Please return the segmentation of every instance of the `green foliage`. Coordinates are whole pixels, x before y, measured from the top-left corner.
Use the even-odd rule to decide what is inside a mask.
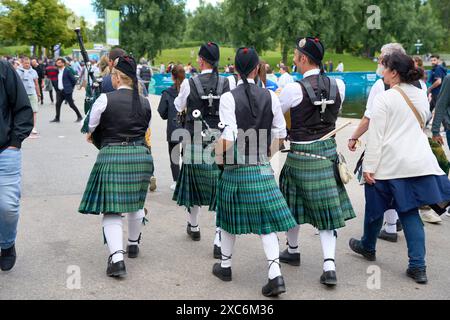
[[[252,46],[260,53],[269,49],[274,39],[269,36],[271,35],[270,31],[271,21],[270,16],[271,8],[275,5],[275,0],[248,0],[244,1],[240,0],[227,0],[223,2],[225,17],[223,24],[230,36],[231,43],[237,48],[243,46]]]
[[[75,15],[57,0],[30,0],[26,1],[8,0],[2,0],[2,4],[5,9],[0,16],[0,28],[2,31],[0,37],[20,43],[27,44],[35,46],[35,52],[40,52],[40,48],[53,48],[54,45],[60,43],[65,46],[69,46],[76,42],[76,37],[74,32],[67,25],[68,18]],[[81,27],[85,26],[85,22],[81,18]]]
[[[206,4],[202,1],[200,1],[200,5],[193,14],[187,14],[187,20],[185,36],[185,40],[190,41],[198,41],[203,42],[214,41],[223,44],[229,42],[229,37],[224,27],[224,21],[225,19],[223,9],[221,5],[214,6],[210,4]]]
[[[182,40],[186,23],[186,17],[184,11],[184,1],[166,0],[94,0],[93,4],[99,16],[104,18],[105,9],[112,9],[120,11],[121,20],[120,29],[120,46],[132,53],[137,57],[146,56],[153,58],[164,48],[170,47]]]

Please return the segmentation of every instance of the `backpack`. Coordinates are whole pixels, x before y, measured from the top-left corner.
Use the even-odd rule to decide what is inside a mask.
[[[147,66],[142,66],[140,73],[140,78],[141,76],[142,81],[147,83],[151,81],[152,75],[149,67]]]

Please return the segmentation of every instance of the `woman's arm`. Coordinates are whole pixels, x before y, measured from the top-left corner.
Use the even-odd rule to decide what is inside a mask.
[[[383,94],[376,97],[374,101],[374,108],[369,126],[367,143],[364,161],[363,166],[363,172],[370,174],[375,174],[378,168],[381,158],[382,148],[387,122],[387,117],[388,107],[386,99],[384,94]]]

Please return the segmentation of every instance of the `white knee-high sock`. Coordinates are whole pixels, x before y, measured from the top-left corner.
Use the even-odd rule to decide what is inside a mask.
[[[384,215],[386,222],[385,231],[389,233],[397,233],[397,228],[396,224],[398,219],[398,215],[396,211],[397,210],[392,209],[385,211]]]
[[[281,271],[279,263],[279,245],[278,238],[275,232],[267,235],[260,235],[263,243],[263,247],[268,261],[269,266],[269,270],[268,274],[269,280],[271,280],[281,275]]]
[[[220,247],[221,247],[221,229],[220,227],[216,227],[216,232],[214,241],[214,245]],[[213,215],[215,216],[215,222],[217,222],[217,214]],[[217,223],[216,224],[217,226]]]
[[[140,211],[129,213],[127,214],[128,222],[128,245],[137,245],[140,239],[143,224],[143,220],[145,216],[145,213],[143,209],[139,210]]]
[[[221,232],[222,242],[221,240],[222,245],[221,249],[222,255],[222,259],[221,264],[222,268],[228,268],[232,266],[232,259],[233,249],[235,244],[236,236],[229,233],[223,230]]]
[[[115,215],[103,215],[103,229],[104,233],[110,253],[113,254],[119,251],[123,251],[123,226],[122,219],[121,215],[113,214]],[[116,253],[112,258],[113,263],[115,263],[124,260],[123,253]]]
[[[198,219],[200,212],[200,208],[199,206],[195,206],[190,209],[190,213],[188,212],[187,211],[188,217],[188,222],[192,225],[190,226],[195,226],[190,229],[193,231],[199,231],[198,223]]]
[[[298,240],[299,236],[300,225],[297,225],[297,226],[287,231],[286,233],[288,244],[288,252],[292,254],[296,253],[300,253]]]
[[[329,259],[335,259],[336,243],[335,231],[331,230],[322,230],[321,232],[320,230],[320,235],[323,252],[324,258],[324,260]],[[325,262],[324,263],[324,270],[325,272],[330,271],[334,271],[336,270],[335,263],[334,261],[327,261]]]

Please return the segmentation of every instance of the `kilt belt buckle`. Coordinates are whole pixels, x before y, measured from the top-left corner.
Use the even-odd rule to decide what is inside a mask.
[[[293,153],[297,155],[310,157],[324,160],[329,160],[328,158],[318,155],[308,153],[297,151],[290,151]]]

